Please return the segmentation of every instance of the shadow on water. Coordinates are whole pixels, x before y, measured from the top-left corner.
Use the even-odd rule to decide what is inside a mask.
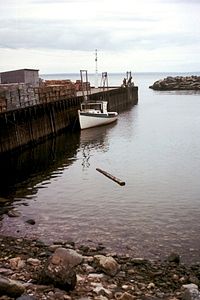
[[[76,158],[77,150],[80,144],[80,132],[77,133],[66,133],[51,139],[49,139],[43,143],[29,149],[27,149],[21,152],[12,153],[8,153],[0,156],[1,175],[0,194],[0,214],[3,214],[10,206],[13,201],[18,199],[36,194],[38,189],[36,185],[45,180],[46,181],[53,177],[57,177],[62,173],[63,169],[72,164]]]
[[[54,138],[49,139],[42,143],[22,151],[12,152],[6,154],[0,155],[0,162],[1,170],[0,174],[1,178],[0,183],[0,216],[2,216],[15,207],[16,204],[23,205],[28,205],[29,199],[33,199],[40,189],[47,187],[51,179],[57,177],[62,176],[63,170],[74,163],[77,159],[81,159],[82,172],[90,167],[91,161],[96,152],[107,152],[109,149],[109,136],[119,120],[118,121],[108,125],[88,129],[80,132],[64,133]],[[130,105],[125,108],[120,109],[119,113],[129,110],[131,106]]]

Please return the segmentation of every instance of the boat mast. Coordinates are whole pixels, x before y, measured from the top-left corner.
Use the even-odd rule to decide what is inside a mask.
[[[95,49],[95,88],[98,88],[98,64],[97,53],[97,49]]]

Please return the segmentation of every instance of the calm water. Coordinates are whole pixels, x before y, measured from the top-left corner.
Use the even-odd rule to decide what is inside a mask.
[[[16,207],[21,214],[20,218],[9,218],[5,213],[2,217],[0,228],[1,233],[38,238],[50,242],[54,240],[71,239],[79,243],[101,242],[113,251],[128,252],[135,256],[144,256],[150,258],[163,257],[172,251],[176,251],[181,254],[184,261],[200,261],[200,241],[199,237],[200,227],[200,186],[199,182],[200,174],[200,93],[190,92],[157,92],[148,88],[155,80],[166,77],[166,74],[136,74],[134,78],[136,83],[139,87],[139,104],[125,111],[120,112],[117,123],[102,127],[86,130],[76,134],[63,135],[47,142],[35,148],[9,158],[2,158],[0,164],[5,176],[1,179],[0,197],[9,198],[11,202],[4,212],[11,207]],[[126,181],[126,185],[121,187],[96,171],[97,166]],[[120,84],[124,75],[111,75],[110,84]],[[36,219],[36,225],[30,226],[24,222],[30,218]],[[72,79],[80,79],[73,74]]]

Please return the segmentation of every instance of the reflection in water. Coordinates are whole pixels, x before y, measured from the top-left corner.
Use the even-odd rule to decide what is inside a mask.
[[[92,128],[84,130],[81,131],[80,140],[80,151],[82,151],[82,162],[83,170],[84,170],[90,167],[90,165],[91,151],[94,150],[98,151],[105,152],[109,150],[109,142],[107,136],[108,131],[116,125],[114,124],[110,124],[106,126],[101,126],[97,128]]]
[[[155,93],[162,95],[187,95],[198,96],[200,95],[200,91],[198,90],[173,90],[175,91],[171,90],[167,91],[166,89],[166,91],[164,90],[162,91],[154,90]]]
[[[37,184],[43,181],[47,182],[50,178],[59,176],[61,174],[63,169],[72,164],[76,156],[76,152],[79,145],[80,133],[72,134],[63,134],[57,137],[48,140],[43,143],[19,153],[10,153],[0,156],[1,174],[0,197],[10,199],[12,202],[15,198],[26,197],[36,194],[38,190]]]

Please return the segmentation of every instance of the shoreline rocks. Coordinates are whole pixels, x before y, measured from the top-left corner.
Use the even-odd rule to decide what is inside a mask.
[[[128,255],[117,255],[116,253],[112,255],[103,247],[84,247],[84,245],[76,247],[76,244],[62,241],[62,245],[46,245],[40,241],[36,240],[28,240],[19,238],[0,236],[0,300],[11,300],[16,299],[31,300],[43,300],[47,299],[52,300],[71,300],[75,299],[86,300],[94,299],[99,300],[107,300],[112,299],[121,300],[144,299],[144,300],[167,299],[171,300],[182,299],[189,300],[200,299],[199,284],[200,286],[200,262],[190,266],[183,265],[179,256],[177,253],[172,253],[163,261],[153,261]],[[13,294],[13,284],[16,289]]]
[[[148,87],[154,90],[163,90],[167,91],[174,90],[200,90],[200,76],[185,76],[187,77],[181,76],[177,76],[175,77],[169,76],[167,77],[159,80],[153,83],[154,84]]]

